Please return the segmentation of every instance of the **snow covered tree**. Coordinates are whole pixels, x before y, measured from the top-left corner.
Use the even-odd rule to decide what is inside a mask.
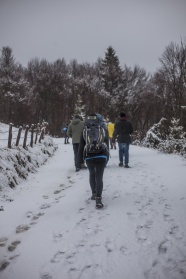
[[[160,60],[162,65],[158,72],[159,80],[161,82],[160,86],[164,100],[163,107],[164,105],[164,110],[169,120],[173,117],[177,118],[181,118],[181,107],[186,104],[186,47],[186,43],[181,42],[181,45],[171,42],[166,48]],[[183,125],[186,129],[186,123],[183,123]]]
[[[117,105],[117,96],[120,90],[121,81],[122,73],[120,66],[119,60],[114,49],[110,45],[105,53],[105,57],[102,61],[101,69],[100,73],[101,75],[104,88],[105,96],[105,104],[104,102],[105,108],[105,116],[112,116],[115,111],[115,105]]]
[[[12,49],[9,47],[2,47],[2,53],[0,59],[0,101],[1,99],[0,105],[1,117],[6,123],[11,122],[18,124],[22,124],[25,106],[27,105],[28,93],[30,91],[29,84],[26,80],[23,67],[19,64],[15,62]],[[27,112],[28,106],[26,110]]]
[[[149,147],[157,148],[159,144],[163,141],[167,139],[169,132],[169,126],[168,122],[166,118],[162,118],[158,123],[153,125],[147,132],[146,136],[143,141],[143,145]]]
[[[183,127],[181,126],[180,125],[180,119],[172,118],[171,123],[171,127],[170,125],[169,130],[170,130],[168,138],[171,140],[176,139],[182,139],[186,137],[186,132],[183,131]]]

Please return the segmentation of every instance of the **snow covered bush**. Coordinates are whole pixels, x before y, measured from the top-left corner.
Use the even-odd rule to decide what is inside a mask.
[[[13,188],[17,185],[24,179],[28,177],[29,173],[33,173],[36,172],[37,168],[42,165],[47,161],[48,157],[52,156],[57,148],[57,147],[53,142],[52,138],[46,135],[45,138],[41,143],[36,145],[32,148],[28,146],[26,150],[21,146],[14,148],[10,149],[6,148],[1,148],[0,153],[0,192],[5,187],[9,186]]]
[[[186,158],[186,133],[183,131],[183,127],[179,125],[180,121],[179,119],[172,118],[170,126],[165,118],[162,118],[159,123],[155,124],[152,128],[151,127],[147,133],[147,134],[142,143],[143,146],[155,148],[163,152],[168,153],[176,153],[182,155]]]
[[[142,145],[148,147],[157,148],[161,142],[167,139],[167,135],[169,134],[169,127],[168,122],[166,118],[162,118],[159,122],[149,129],[142,143]]]
[[[168,153],[178,153],[182,155],[186,154],[186,134],[183,130],[183,127],[179,125],[180,121],[181,120],[177,119],[173,118],[171,121],[171,125],[169,128],[169,133],[167,137],[167,140],[160,143],[158,147],[159,150]]]
[[[172,118],[171,122],[170,131],[168,137],[168,139],[172,140],[175,139],[182,139],[186,138],[186,132],[183,131],[183,127],[181,126],[180,125],[180,119],[178,119]]]

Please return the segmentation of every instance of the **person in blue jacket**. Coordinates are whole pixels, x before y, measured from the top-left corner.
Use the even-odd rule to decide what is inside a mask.
[[[64,144],[68,144],[69,142],[69,138],[67,134],[68,126],[68,124],[67,124],[63,127],[62,131],[64,135]]]

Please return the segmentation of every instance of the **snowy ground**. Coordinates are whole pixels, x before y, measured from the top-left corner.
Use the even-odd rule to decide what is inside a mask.
[[[0,211],[0,279],[7,279],[141,279],[182,279],[186,277],[186,161],[175,155],[165,155],[153,150],[134,146],[130,146],[130,169],[118,168],[118,150],[111,150],[111,158],[104,174],[104,187],[103,198],[104,208],[100,210],[95,209],[95,202],[90,200],[91,194],[88,179],[88,171],[84,170],[76,173],[73,164],[73,153],[71,144],[64,145],[63,139],[54,139],[59,147],[52,158],[34,174],[30,174],[28,180],[18,185],[16,189],[11,191],[11,199],[2,203],[4,211]]]

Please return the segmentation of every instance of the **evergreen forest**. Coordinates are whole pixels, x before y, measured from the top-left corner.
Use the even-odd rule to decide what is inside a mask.
[[[186,44],[182,41],[178,44],[172,42],[166,47],[160,58],[161,67],[153,74],[145,72],[146,70],[137,65],[132,68],[126,65],[121,67],[118,57],[113,47],[109,46],[103,55],[103,58],[98,58],[94,64],[87,63],[79,64],[75,58],[70,63],[66,63],[65,58],[60,58],[50,64],[46,59],[39,60],[38,58],[31,59],[28,63],[27,67],[23,67],[19,62],[15,61],[13,50],[7,46],[2,48],[0,59],[0,121],[7,124],[13,123],[16,127],[26,125],[37,124],[44,121],[48,123],[49,133],[53,136],[62,136],[61,129],[65,124],[69,123],[75,114],[87,115],[94,112],[102,115],[105,120],[114,122],[117,119],[119,112],[124,111],[129,119],[132,123],[135,131],[142,139],[150,128],[164,117],[170,122],[172,118],[179,119],[182,126],[186,131]]]

